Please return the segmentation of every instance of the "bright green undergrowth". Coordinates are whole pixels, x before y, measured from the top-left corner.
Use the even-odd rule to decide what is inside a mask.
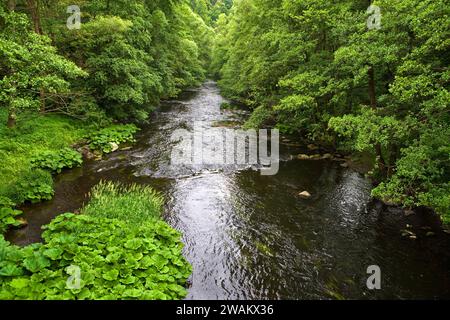
[[[87,125],[83,125],[78,121],[61,116],[55,115],[22,114],[18,119],[16,128],[7,128],[5,124],[7,115],[4,110],[0,110],[0,156],[2,163],[0,170],[0,196],[10,198],[14,203],[19,204],[28,201],[37,202],[43,200],[51,199],[53,192],[51,173],[32,167],[32,159],[36,159],[50,153],[57,153],[79,140],[89,131]]]
[[[12,182],[8,183],[5,180],[6,186],[0,186],[0,190],[3,190],[1,195],[10,199],[15,204],[21,204],[26,202],[37,203],[46,200],[51,200],[54,194],[53,185],[53,179],[50,172],[39,169],[30,169],[27,171],[22,171]]]
[[[48,170],[53,173],[61,173],[63,169],[70,168],[79,167],[84,162],[80,153],[70,148],[65,148],[55,151],[48,151],[38,155],[32,158],[31,161],[32,167],[37,168]]]
[[[20,222],[15,219],[18,216],[22,214],[22,211],[11,209],[15,205],[14,204],[9,198],[1,197],[0,198],[0,234],[6,232],[9,227],[14,226],[19,226]]]
[[[88,137],[92,150],[107,153],[112,152],[114,144],[134,141],[133,134],[139,129],[133,125],[113,125],[99,130],[96,125],[58,115],[43,115],[31,113],[24,113],[20,114],[15,127],[9,128],[5,125],[7,116],[6,110],[0,109],[0,157],[2,161],[0,168],[0,206],[2,212],[0,220],[0,234],[9,226],[14,226],[18,224],[15,219],[19,212],[10,208],[25,203],[36,203],[52,199],[54,195],[52,174],[60,173],[64,170],[80,166],[83,162],[81,154],[74,150],[70,146]]]
[[[184,298],[186,294],[185,284],[191,272],[191,267],[182,255],[182,246],[179,233],[157,217],[159,213],[153,211],[154,205],[149,206],[147,202],[159,203],[161,199],[157,194],[146,188],[117,186],[110,184],[101,184],[91,194],[100,193],[99,197],[114,203],[116,196],[126,198],[126,194],[133,194],[141,190],[149,197],[147,201],[131,195],[127,201],[129,216],[123,209],[115,205],[109,206],[108,202],[98,202],[84,209],[85,214],[77,215],[69,213],[59,216],[46,226],[43,236],[44,244],[36,244],[21,248],[8,244],[0,235],[0,299],[48,299],[52,300],[69,299],[87,299],[91,300],[104,299],[112,300],[121,299],[140,299],[151,300]],[[79,282],[73,280],[73,270],[80,270]],[[138,219],[132,212],[137,209],[146,219]],[[106,217],[103,211],[107,211],[109,215],[117,218]]]
[[[18,210],[15,210],[9,207],[0,207],[0,234],[6,232],[9,227],[14,226],[12,227],[17,227],[21,225],[21,223],[14,218],[22,214],[22,211]]]
[[[49,299],[53,300],[68,299],[106,299],[110,300],[123,299],[179,299],[187,295],[184,285],[191,271],[190,267],[181,255],[182,245],[179,240],[179,234],[164,222],[154,220],[139,227],[130,227],[128,223],[114,219],[96,218],[84,215],[65,214],[55,219],[47,228],[43,236],[45,243],[21,248],[10,245],[0,238],[1,265],[0,272],[0,299],[33,299],[38,300]],[[71,266],[80,270],[80,286],[76,288],[67,286]]]
[[[126,186],[109,182],[102,182],[93,188],[90,194],[90,202],[83,209],[81,213],[99,218],[113,218],[130,221],[136,224],[144,223],[150,219],[158,218],[162,209],[163,203],[163,198],[150,187],[137,185]]]

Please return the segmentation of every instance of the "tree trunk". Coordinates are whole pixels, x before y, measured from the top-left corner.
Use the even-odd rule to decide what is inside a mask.
[[[14,109],[10,109],[9,111],[7,123],[7,127],[9,128],[13,128],[16,124],[16,116],[15,111]],[[8,4],[7,6],[9,11],[13,12],[16,8],[16,0],[8,0]]]
[[[370,66],[368,72],[369,84],[368,82],[369,90],[370,105],[373,110],[376,110],[377,108],[376,90],[375,83],[375,78],[373,66]],[[386,163],[384,160],[382,153],[382,147],[380,143],[376,143],[375,146],[375,150],[377,158],[377,164],[380,172],[384,177],[386,174]]]
[[[372,66],[371,65],[368,71],[369,81],[369,91],[370,105],[373,110],[376,110],[377,106],[376,94],[374,74],[374,70]]]
[[[42,30],[41,25],[39,10],[39,0],[27,0],[27,6],[30,13],[31,19],[33,24],[33,28],[34,32],[38,34],[42,34]],[[40,99],[41,103],[40,112],[44,112],[46,107],[45,102],[45,92],[43,88],[41,88],[40,91]]]
[[[40,108],[40,112],[43,113],[46,111],[46,96],[45,91],[42,87],[40,90],[40,101],[41,105]]]
[[[12,128],[15,127],[16,123],[16,115],[14,110],[10,110],[8,116],[7,126],[8,128]]]
[[[27,0],[28,11],[29,10],[30,11],[31,19],[33,23],[33,27],[35,32],[38,34],[42,34],[39,12],[39,5],[38,0]]]
[[[389,148],[390,152],[389,163],[389,167],[387,171],[388,178],[389,177],[391,177],[394,173],[394,169],[398,158],[399,148],[396,144],[392,144]]]
[[[16,0],[8,0],[8,7],[9,11],[15,11],[16,5]]]

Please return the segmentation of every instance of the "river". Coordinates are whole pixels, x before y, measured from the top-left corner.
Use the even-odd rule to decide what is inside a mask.
[[[335,298],[358,299],[399,299],[450,298],[450,236],[441,231],[434,218],[422,212],[406,218],[400,209],[382,207],[370,200],[371,183],[362,175],[329,160],[315,161],[301,161],[290,156],[301,153],[302,149],[289,142],[281,146],[281,162],[279,174],[272,176],[262,176],[260,172],[249,169],[214,170],[199,166],[192,168],[170,166],[170,156],[173,145],[169,138],[176,128],[191,129],[194,121],[201,121],[211,127],[240,122],[248,116],[245,110],[221,110],[220,105],[224,101],[215,83],[210,81],[198,88],[184,93],[176,100],[164,102],[151,121],[138,135],[138,141],[131,149],[118,151],[97,162],[88,162],[81,168],[66,172],[56,177],[54,201],[23,207],[29,227],[8,233],[8,240],[21,245],[40,241],[41,226],[48,223],[59,213],[77,211],[87,200],[87,194],[91,187],[101,180],[142,183],[153,187],[164,195],[166,200],[164,219],[183,234],[184,254],[194,268],[187,299],[331,299]],[[373,291],[367,289],[367,268],[374,264],[381,268],[382,289]],[[405,228],[410,223],[418,236],[417,240],[401,238],[400,230]],[[297,195],[307,189],[313,196],[306,201]],[[424,236],[431,229],[436,233],[434,237]]]

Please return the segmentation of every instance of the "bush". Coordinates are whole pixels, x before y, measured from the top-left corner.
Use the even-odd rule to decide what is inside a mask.
[[[69,146],[82,139],[92,128],[85,123],[65,117],[56,115],[45,115],[30,113],[22,113],[18,116],[17,125],[14,129],[5,127],[7,112],[0,107],[0,120],[2,120],[2,124],[0,124],[0,159],[2,159],[2,164],[0,167],[0,196],[11,198],[18,205],[22,204],[25,198],[24,189],[20,185],[35,178],[31,172],[31,167],[30,160],[37,155],[40,155],[50,151],[57,152],[64,148]],[[42,194],[44,199],[49,199],[53,193],[51,186],[53,182],[49,181],[45,185],[40,183],[41,188],[35,186],[32,188],[42,189],[38,194]],[[46,176],[45,181],[50,180],[51,175],[48,171],[41,174]],[[36,202],[35,196],[31,195],[29,196]]]
[[[158,219],[163,200],[149,188],[135,186],[127,187],[103,182],[92,191],[93,196],[92,205],[88,205],[84,210],[85,214],[77,215],[69,213],[59,216],[46,227],[43,235],[44,243],[32,245],[22,248],[11,245],[0,236],[0,299],[19,299],[50,300],[71,299],[88,300],[106,299],[110,300],[121,299],[163,300],[184,298],[187,292],[184,287],[191,272],[191,267],[182,255],[182,246],[179,233],[164,222]],[[75,270],[80,270],[79,284],[68,288],[68,280]],[[128,211],[121,207],[121,203],[128,207]]]
[[[450,134],[450,130],[441,129],[436,131],[425,134],[411,146],[402,150],[400,159],[396,162],[396,169],[393,175],[389,180],[382,183],[372,191],[373,196],[380,198],[384,200],[411,207],[420,206],[430,207],[440,215],[444,223],[450,224],[450,166],[449,162],[450,146],[448,146],[448,141]]]
[[[11,199],[4,197],[0,196],[0,234],[1,234],[7,231],[10,226],[19,226],[23,223],[21,223],[14,218],[22,214],[22,211],[12,209],[15,205],[15,204]]]
[[[1,234],[7,231],[10,226],[16,226],[16,227],[21,225],[21,222],[18,221],[14,218],[22,214],[22,211],[11,209],[13,208],[5,207],[1,207],[0,205],[0,234]]]
[[[111,153],[114,149],[114,145],[118,145],[122,143],[129,142],[135,142],[134,138],[134,134],[139,130],[135,125],[129,124],[131,125],[117,125],[105,128],[96,133],[92,134],[88,137],[89,145],[92,150],[99,151],[103,153]]]
[[[257,129],[261,128],[273,119],[273,111],[270,109],[264,106],[260,106],[254,110],[250,117],[247,121],[244,126],[244,129]]]
[[[53,185],[53,180],[51,175],[49,172],[39,169],[33,169],[26,172],[20,173],[18,179],[14,184],[10,184],[6,189],[6,197],[10,198],[15,204],[24,203],[28,201],[32,203],[37,203],[43,200],[51,200],[54,194]]]
[[[70,148],[65,148],[58,151],[50,151],[44,152],[35,157],[31,158],[31,163],[34,168],[38,168],[48,170],[53,173],[61,173],[62,170],[68,168],[72,168],[81,166],[83,162],[81,154],[74,150]]]
[[[83,208],[82,213],[88,215],[100,218],[115,218],[121,220],[126,220],[138,225],[144,223],[150,219],[159,218],[163,204],[163,198],[151,188],[146,186],[132,185],[128,187],[122,185],[109,182],[102,182],[93,188],[90,194],[90,201],[88,205]]]

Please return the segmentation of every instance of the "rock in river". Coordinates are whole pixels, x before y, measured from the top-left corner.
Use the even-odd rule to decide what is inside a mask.
[[[304,191],[300,193],[299,192],[299,196],[304,199],[309,199],[313,196],[307,191]]]

